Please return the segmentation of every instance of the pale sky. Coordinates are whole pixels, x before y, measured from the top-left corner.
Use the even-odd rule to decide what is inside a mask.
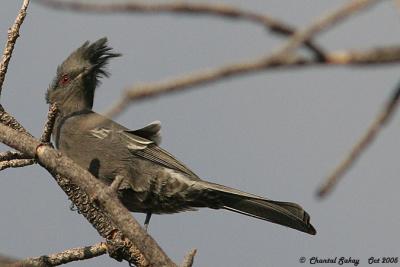
[[[312,236],[287,228],[226,211],[203,209],[199,211],[152,217],[149,232],[175,262],[180,262],[189,249],[198,248],[194,266],[305,266],[299,262],[299,257],[350,257],[360,259],[360,266],[367,266],[368,257],[397,256],[400,236],[398,204],[400,115],[395,115],[389,125],[346,176],[331,196],[322,202],[314,197],[317,187],[369,125],[399,80],[399,65],[366,68],[330,67],[264,72],[204,86],[183,93],[170,95],[133,105],[115,120],[132,129],[141,127],[154,120],[162,121],[163,147],[175,155],[204,179],[277,200],[297,202],[307,210],[318,233]],[[266,55],[285,41],[258,26],[248,23],[200,16],[144,15],[99,15],[50,10],[32,3],[21,31],[3,88],[2,105],[36,136],[40,136],[47,112],[44,94],[54,75],[57,67],[68,54],[87,40],[94,41],[104,36],[109,37],[109,44],[124,57],[112,60],[109,66],[111,77],[104,80],[96,95],[95,110],[102,113],[119,98],[123,89],[138,82],[147,82],[176,77],[181,74]],[[59,252],[69,248],[94,244],[103,240],[82,216],[69,210],[70,201],[45,170],[38,166],[1,171],[0,177],[0,253],[22,258]],[[379,5],[318,36],[317,41],[329,50],[372,47],[400,43],[399,11],[390,0]],[[230,4],[265,13],[303,28],[321,14],[348,1],[287,0],[253,1],[224,1]],[[8,28],[14,20],[22,1],[7,0],[0,3],[0,39],[3,46]],[[67,266],[127,266],[104,256]],[[144,215],[133,214],[143,224]]]

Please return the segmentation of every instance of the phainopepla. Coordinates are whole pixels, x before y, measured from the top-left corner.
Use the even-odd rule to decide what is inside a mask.
[[[57,103],[60,111],[52,134],[56,147],[82,167],[88,170],[96,177],[109,185],[118,174],[124,178],[118,192],[121,201],[130,211],[147,213],[146,228],[152,214],[174,213],[204,207],[229,210],[289,227],[314,235],[316,231],[310,223],[310,216],[298,205],[294,203],[273,201],[262,197],[217,184],[201,180],[198,176],[168,152],[159,147],[159,140],[160,122],[155,122],[139,130],[131,130],[92,111],[95,90],[102,76],[109,76],[105,68],[110,58],[121,56],[111,51],[111,47],[107,46],[107,39],[103,38],[93,43],[86,42],[69,56],[57,69],[57,74],[46,95],[49,104]]]

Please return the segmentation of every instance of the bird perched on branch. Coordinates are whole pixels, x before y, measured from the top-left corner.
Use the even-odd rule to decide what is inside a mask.
[[[46,95],[49,104],[57,103],[60,112],[52,134],[56,147],[82,167],[89,170],[94,176],[107,184],[111,183],[118,175],[123,177],[123,181],[118,191],[121,202],[132,212],[142,212],[147,214],[145,224],[147,228],[152,213],[158,214],[173,213],[204,207],[228,210],[292,228],[313,235],[317,232],[310,223],[310,216],[298,204],[287,202],[274,201],[255,195],[214,183],[202,180],[187,167],[168,152],[159,147],[160,132],[160,122],[155,122],[139,130],[131,130],[119,124],[92,111],[95,91],[101,77],[109,75],[105,68],[109,60],[120,55],[112,52],[112,48],[107,45],[107,39],[103,38],[93,43],[86,42],[69,56],[57,69],[57,74]]]

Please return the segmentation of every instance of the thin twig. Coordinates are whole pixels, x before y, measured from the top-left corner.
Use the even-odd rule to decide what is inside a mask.
[[[285,61],[277,61],[273,64],[263,59],[255,59],[227,65],[214,69],[199,71],[163,81],[144,84],[138,84],[130,88],[126,89],[123,95],[109,110],[105,112],[105,116],[112,117],[120,113],[129,105],[131,101],[137,101],[152,97],[160,96],[160,95],[184,90],[209,83],[220,81],[225,79],[262,71],[272,70],[278,68],[290,68],[303,67],[344,65],[367,66],[377,64],[388,64],[400,62],[400,46],[389,46],[363,50],[337,51],[326,54],[326,62],[322,62],[317,60],[299,56],[294,57]]]
[[[291,35],[296,32],[295,28],[281,21],[263,14],[252,11],[242,9],[232,6],[224,4],[200,3],[194,3],[179,1],[171,3],[151,3],[138,1],[125,3],[91,3],[76,1],[72,2],[70,1],[38,0],[37,2],[56,9],[68,9],[83,12],[110,13],[121,12],[158,14],[169,13],[200,15],[205,15],[231,19],[243,20],[259,24],[273,32],[283,35]],[[325,57],[324,54],[323,49],[321,48],[310,40],[304,42],[305,46],[313,52],[318,60],[323,61]]]
[[[110,190],[112,191],[110,192],[117,193],[118,190],[124,178],[124,177],[120,175],[116,175],[116,176],[112,183],[109,187],[109,191]]]
[[[31,157],[22,153],[14,151],[8,151],[0,153],[0,171],[10,167],[14,168],[18,167],[22,167],[34,164],[35,162]]]
[[[228,65],[218,68],[199,72],[162,82],[138,85],[127,89],[123,95],[104,115],[112,117],[121,112],[133,101],[151,97],[158,96],[162,94],[180,91],[202,85],[223,80],[228,78],[273,68],[285,66],[300,66],[321,64],[326,63],[315,60],[309,60],[296,56],[291,53],[303,43],[309,40],[315,35],[341,21],[358,11],[360,11],[375,3],[380,2],[377,0],[354,0],[338,9],[316,20],[309,26],[295,33],[286,44],[278,49],[273,53],[264,57]],[[343,59],[343,54],[340,58],[343,60],[336,59],[338,55],[325,55],[330,64],[351,64],[348,57],[346,63]],[[358,61],[357,64],[362,64]]]
[[[340,22],[344,22],[346,18],[369,7],[383,1],[381,0],[352,0],[341,7],[322,16],[313,21],[310,25],[306,27],[302,30],[297,31],[289,40],[286,44],[276,50],[276,52],[272,54],[271,58],[282,57],[286,57],[284,56],[290,54],[305,42],[309,40],[319,33],[330,28],[336,24]]]
[[[25,265],[34,266],[39,266],[37,267],[45,266],[49,267],[52,266],[56,266],[67,263],[76,261],[89,259],[91,258],[100,256],[107,253],[107,247],[105,243],[99,243],[94,245],[85,247],[75,248],[69,249],[59,253],[32,258],[30,258],[16,262],[10,265],[10,267],[25,266]]]
[[[371,125],[365,133],[354,146],[345,158],[334,170],[326,179],[324,183],[318,190],[317,195],[320,197],[326,197],[326,195],[332,191],[334,187],[349,169],[353,166],[356,161],[362,154],[366,149],[374,141],[378,134],[387,123],[397,109],[399,104],[400,94],[400,82],[393,94],[387,103],[382,111],[376,117]]]
[[[192,266],[194,262],[194,258],[197,252],[197,250],[196,249],[192,249],[192,250],[188,252],[188,253],[185,257],[183,262],[181,266],[184,267],[192,267]]]
[[[395,8],[396,8],[398,13],[400,13],[400,0],[395,0],[394,2]]]
[[[110,108],[104,115],[112,117],[120,113],[133,101],[161,95],[162,94],[180,91],[213,82],[221,81],[230,77],[242,75],[272,68],[280,67],[284,66],[315,65],[322,62],[318,60],[310,60],[298,57],[292,55],[292,51],[311,39],[316,34],[342,21],[347,17],[373,4],[378,2],[378,0],[353,0],[353,1],[317,20],[309,26],[300,31],[296,32],[285,45],[270,55],[255,59],[224,66],[219,68],[199,72],[183,76],[176,79],[147,84],[138,85],[127,89],[119,101]],[[99,12],[122,11],[126,11],[127,8],[133,11],[142,12],[188,12],[194,13],[194,9],[184,5],[180,2],[175,5],[167,4],[157,4],[153,5],[136,3],[123,4],[115,6],[115,4],[105,5],[89,4],[78,2],[72,2],[40,0],[41,3],[58,8],[68,8],[76,10],[95,11]],[[246,15],[237,15],[237,11],[222,12],[223,8],[211,8],[207,5],[203,7],[196,6],[198,10],[203,10],[202,13],[218,15],[227,14],[231,17],[250,18]],[[338,59],[338,55],[324,55],[324,58],[329,58],[329,64],[349,64],[351,59],[347,58],[345,63],[343,55]]]
[[[26,11],[29,4],[29,0],[24,0],[24,1],[18,15],[17,16],[14,23],[8,32],[8,36],[6,44],[3,52],[1,61],[0,62],[0,96],[1,94],[2,88],[5,78],[6,73],[8,68],[9,62],[11,58],[16,41],[19,36],[19,31],[22,24],[24,20],[26,15]]]
[[[29,4],[29,0],[24,0],[21,8],[12,26],[8,31],[8,35],[6,44],[2,54],[2,57],[0,63],[0,96],[10,60],[13,52],[16,41],[19,36],[19,31],[22,24],[26,16],[26,11]],[[0,165],[0,171],[10,167],[21,167],[33,164],[34,160],[27,157],[21,153],[16,153],[10,151],[0,156],[1,160]],[[22,125],[12,116],[6,112],[0,103],[0,122],[12,128],[30,135]]]
[[[20,152],[16,151],[5,151],[0,153],[0,162],[3,161],[18,159],[26,159],[30,157]]]
[[[368,65],[379,64],[392,63],[399,62],[400,58],[400,45],[395,46],[379,47],[371,49],[358,51],[356,50],[342,51],[332,52],[327,55],[327,64],[352,65]]]
[[[16,168],[23,167],[31,165],[35,163],[35,160],[33,159],[14,159],[16,160],[1,161],[0,164],[0,171],[9,168]]]
[[[56,120],[58,112],[58,110],[56,104],[54,104],[49,107],[49,108],[47,120],[44,128],[43,133],[40,139],[42,143],[48,143],[50,142],[51,134],[53,130],[54,124]]]

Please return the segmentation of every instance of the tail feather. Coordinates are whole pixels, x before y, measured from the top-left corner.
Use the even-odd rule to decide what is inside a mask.
[[[218,195],[218,199],[222,205],[221,208],[236,212],[242,214],[289,227],[313,235],[317,234],[315,228],[311,225],[309,214],[299,205],[294,203],[274,201],[258,196],[243,192],[242,191],[216,184],[206,182],[209,189]]]

